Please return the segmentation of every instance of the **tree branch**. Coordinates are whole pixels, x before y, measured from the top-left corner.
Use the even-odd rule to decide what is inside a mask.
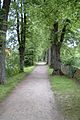
[[[60,41],[61,45],[64,39],[64,36],[66,32],[66,29],[69,24],[71,21],[68,19],[66,19],[66,22],[62,30],[61,37],[60,36]]]

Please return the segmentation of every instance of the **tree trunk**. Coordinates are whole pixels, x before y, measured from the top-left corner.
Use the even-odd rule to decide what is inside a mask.
[[[20,61],[20,72],[23,72],[24,70],[24,53],[25,49],[24,42],[24,26],[23,15],[21,15],[21,41],[19,47],[20,45],[19,49]],[[22,14],[22,13],[21,12],[21,14]]]
[[[53,44],[53,69],[54,69],[52,74],[61,75],[62,71],[61,73],[61,67],[60,54],[60,48],[59,44]]]
[[[23,30],[23,17],[21,20],[21,40],[20,37],[20,29],[19,31],[20,27],[19,16],[18,10],[17,13],[17,35],[19,46],[19,50],[18,48],[19,52],[19,59],[20,63],[19,61],[20,68],[20,72],[23,72],[24,71],[23,67],[24,69],[24,51],[25,51],[24,47],[24,43],[23,39],[24,41]]]
[[[48,52],[48,64],[50,67],[51,63],[51,49],[49,47]]]
[[[6,37],[6,33],[5,33],[1,31],[0,34],[1,41],[0,42],[0,84],[4,84],[6,79],[5,68],[5,43]]]
[[[50,50],[51,48],[51,56],[50,63],[50,67],[53,68],[53,46],[52,44]]]
[[[60,75],[61,73],[61,68],[60,55],[60,46],[58,40],[58,21],[55,21],[54,24],[54,31],[53,29],[54,35],[54,40],[52,44],[51,51],[52,62],[51,60],[52,64],[51,62],[53,69],[53,73],[52,74]]]
[[[18,4],[17,7],[16,11],[17,13],[17,34],[19,46],[19,50],[18,48],[19,52],[19,57],[20,63],[19,61],[20,68],[20,72],[23,72],[24,70],[24,62],[25,48],[26,34],[26,17],[25,8],[22,0],[21,1],[21,23],[20,25],[19,17],[18,8]],[[23,12],[23,6],[24,8],[24,13]],[[21,28],[21,32],[20,34],[20,30]],[[23,18],[23,13],[24,15],[24,16]]]
[[[26,13],[24,11],[24,24],[23,22],[24,26],[24,34],[23,32],[24,36],[24,48],[25,48],[26,36]]]
[[[10,4],[11,0],[4,0],[3,3],[3,5],[1,10],[2,14],[1,12],[2,17],[1,15],[2,19],[1,17],[2,22],[0,26],[0,84],[4,84],[5,82],[6,77],[5,70],[5,46],[6,38],[7,24],[8,15],[9,9]],[[1,22],[1,21],[0,20],[0,22]]]
[[[25,52],[25,48],[26,34],[26,14],[24,12],[24,19],[22,15],[21,20],[21,40],[19,46],[20,46],[19,49],[20,63],[20,72],[23,72],[24,70],[24,60]]]
[[[24,48],[20,47],[19,46],[19,51],[20,63],[20,72],[23,72],[24,70],[24,50],[25,52]]]
[[[64,38],[66,31],[66,29],[67,25],[71,22],[67,19],[66,18],[66,22],[63,27],[62,30],[60,38],[60,40],[58,40],[58,22],[55,22],[54,25],[54,40],[52,44],[52,46],[51,50],[52,48],[51,52],[52,54],[51,53],[52,59],[53,73],[52,74],[60,75],[64,75],[63,74],[61,70],[61,64],[60,55],[60,51]]]

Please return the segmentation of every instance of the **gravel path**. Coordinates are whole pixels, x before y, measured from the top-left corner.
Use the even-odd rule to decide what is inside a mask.
[[[54,97],[51,90],[49,81],[47,73],[47,67],[44,65],[38,65],[31,74],[20,84],[16,88],[10,96],[4,102],[0,104],[0,120],[64,120],[59,115],[56,108]]]

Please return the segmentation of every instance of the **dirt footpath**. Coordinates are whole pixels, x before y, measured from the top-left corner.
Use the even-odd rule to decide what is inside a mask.
[[[0,120],[63,120],[60,115],[59,115],[57,111],[53,94],[51,90],[51,89],[48,77],[47,71],[47,67],[44,65],[38,65],[31,74],[27,77],[26,78],[23,82],[19,84],[10,96],[1,104],[0,105]]]

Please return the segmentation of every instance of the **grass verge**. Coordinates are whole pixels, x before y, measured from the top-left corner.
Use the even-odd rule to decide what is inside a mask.
[[[30,67],[26,67],[24,70],[25,72],[24,73],[20,73],[12,77],[8,78],[7,77],[7,81],[6,84],[2,85],[0,85],[0,102],[11,93],[11,92],[18,84],[19,83],[23,80],[25,76],[31,73],[34,68],[34,66]]]
[[[65,76],[50,76],[50,80],[52,88],[52,89],[54,92],[55,97],[59,111],[65,116],[63,117],[67,119],[65,120],[80,120],[80,85],[75,82],[75,81],[70,79]],[[49,70],[49,74],[51,74],[52,70],[50,68]]]

